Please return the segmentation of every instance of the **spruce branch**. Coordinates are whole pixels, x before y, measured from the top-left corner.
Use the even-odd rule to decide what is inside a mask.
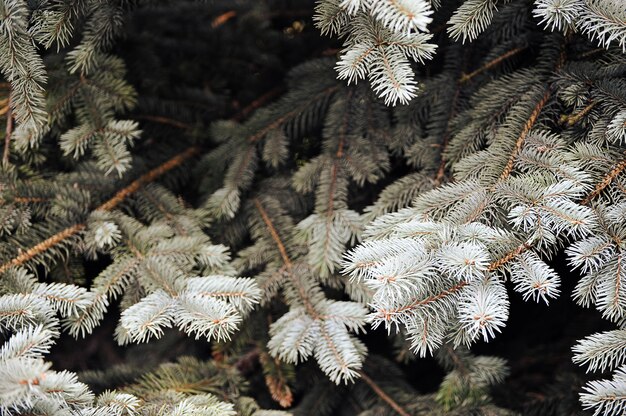
[[[214,29],[218,28],[237,16],[237,12],[235,10],[231,10],[221,14],[214,18],[211,22],[211,27]]]
[[[9,268],[19,266],[23,264],[56,245],[81,231],[85,228],[85,224],[76,224],[65,229],[41,242],[27,250],[11,260],[0,265],[0,274],[6,272]]]
[[[281,238],[275,226],[260,200],[256,197],[253,201],[255,207],[259,213],[279,251],[282,260],[286,268],[286,273],[294,283],[294,284],[301,300],[305,306],[307,313],[314,319],[320,319],[320,316],[315,309],[313,304],[307,294],[305,289],[295,277],[293,274],[294,265],[288,254],[286,247]]]
[[[133,117],[136,119],[149,121],[160,124],[168,125],[184,130],[192,130],[193,126],[187,123],[186,123],[166,117],[162,116],[148,115],[137,115]]]
[[[200,150],[198,146],[191,146],[140,177],[119,191],[110,199],[96,208],[96,210],[108,211],[111,210],[121,203],[126,198],[147,184],[152,182],[164,174],[180,165],[192,157],[198,154]]]
[[[563,115],[560,120],[561,123],[569,126],[573,126],[581,120],[597,105],[597,101],[593,101],[590,103],[577,113],[568,115]]]
[[[500,176],[499,181],[503,181],[508,178],[512,171],[514,164],[519,152],[524,144],[526,137],[538,119],[539,115],[551,96],[551,90],[549,87],[544,93],[540,101],[536,104],[531,113],[517,139],[511,155],[510,155],[505,168]]]
[[[527,46],[522,46],[510,50],[499,56],[487,62],[477,69],[469,73],[463,73],[459,81],[460,84],[465,84],[478,75],[498,65],[507,59],[518,54],[522,52],[528,48]]]
[[[495,261],[489,264],[488,269],[490,271],[494,271],[500,268],[509,263],[515,259],[520,255],[533,247],[529,243],[524,243],[519,245],[516,249],[507,253],[502,257]]]
[[[266,225],[271,236],[278,249],[283,262],[287,269],[287,273],[291,273],[292,265],[291,259],[290,259],[286,249],[275,227],[259,199],[255,198],[253,202],[256,208],[261,216],[263,221]]]
[[[11,97],[11,93],[9,93],[6,116],[6,124],[4,146],[2,161],[3,166],[7,166],[9,162],[10,147],[11,139],[13,132],[14,123],[12,111],[11,107],[12,103]]]
[[[626,159],[623,159],[612,168],[604,177],[594,188],[581,202],[581,204],[586,205],[590,204],[592,200],[602,193],[626,168]]]
[[[449,143],[450,135],[450,123],[454,116],[455,112],[458,102],[461,90],[457,87],[453,96],[451,104],[451,109],[449,113],[443,138],[439,153],[441,159],[434,178],[434,183],[435,187],[441,185],[445,178],[446,166],[448,162],[444,156]]]
[[[376,310],[375,319],[389,321],[396,319],[400,315],[404,313],[409,313],[410,311],[425,305],[433,303],[455,294],[470,283],[464,280],[434,295],[429,296],[424,299],[419,299],[414,301],[407,305],[405,305],[395,308],[387,309],[389,308],[383,308]]]
[[[600,45],[607,48],[613,43],[617,44],[617,47],[622,49],[622,52],[626,52],[626,11],[620,1],[606,0],[592,0],[584,3],[584,6],[577,24],[578,28],[592,39],[597,41]]]
[[[365,354],[365,346],[358,340],[353,338],[348,331],[357,332],[363,328],[365,311],[363,307],[353,302],[343,302],[326,300],[320,289],[307,275],[307,266],[296,263],[291,259],[276,227],[260,199],[254,198],[253,203],[278,250],[285,266],[288,280],[285,290],[291,306],[290,310],[270,326],[271,339],[268,344],[271,355],[289,363],[295,363],[313,354],[322,370],[334,383],[347,382],[357,377]]]
[[[601,371],[622,366],[626,360],[626,356],[622,353],[626,348],[626,331],[620,328],[619,330],[607,331],[591,335],[579,341],[572,349],[575,354],[573,361],[580,365],[587,365],[590,371]]]
[[[120,190],[108,200],[94,210],[109,211],[113,209],[131,195],[169,171],[179,166],[200,152],[200,148],[196,146],[191,146],[143,175]],[[5,263],[0,265],[0,274],[6,272],[9,268],[21,265],[32,259],[83,230],[87,226],[83,223],[68,227],[34,246]],[[267,93],[247,106],[234,116],[236,118],[243,117],[272,98],[277,93],[273,90]]]
[[[263,349],[258,348],[256,349],[259,360],[263,366],[265,375],[265,382],[273,400],[277,402],[281,407],[286,408],[291,407],[294,397],[288,382],[289,378],[288,374],[285,374],[282,363],[276,358],[271,356]],[[290,378],[294,378],[292,374]]]
[[[269,90],[265,93],[259,97],[254,100],[242,109],[237,112],[232,118],[233,121],[240,121],[246,118],[254,111],[261,107],[267,103],[280,95],[284,91],[284,87],[278,86]]]
[[[466,0],[461,5],[453,14],[449,21],[448,34],[457,42],[460,38],[464,44],[466,40],[471,42],[477,38],[487,27],[491,23],[494,13],[497,9],[497,0]]]
[[[375,393],[397,413],[402,416],[410,416],[410,414],[405,410],[395,401],[363,371],[361,370],[359,374],[361,378]]]
[[[169,130],[201,131],[200,114],[188,113],[200,107],[206,114],[221,114],[224,94],[237,85],[254,91],[257,80],[273,79],[280,60],[258,46],[279,45],[282,36],[268,19],[301,16],[302,10],[274,11],[273,4],[247,9],[245,3],[221,6],[200,34],[217,35],[218,64],[207,71],[187,59],[204,39],[189,39],[174,61],[167,59],[169,48],[177,48],[176,32],[164,25],[153,38],[149,26],[139,25],[142,36],[129,36],[123,47],[146,38],[149,47],[126,54],[133,79],[140,79],[139,98],[125,81],[124,62],[106,54],[129,9],[138,16],[165,14],[180,7],[181,14],[196,20],[197,5],[161,6],[142,11],[143,2],[0,0],[0,69],[9,83],[1,83],[0,117],[7,117],[3,165],[21,162],[6,169],[1,180],[0,231],[6,237],[0,251],[0,330],[7,333],[0,349],[0,390],[13,389],[9,399],[0,391],[0,413],[268,415],[245,393],[242,377],[264,380],[270,395],[284,408],[295,402],[292,376],[310,374],[309,367],[295,365],[312,358],[330,381],[302,392],[294,412],[394,412],[402,416],[417,413],[502,413],[489,403],[488,387],[506,376],[504,363],[494,357],[472,357],[461,347],[490,340],[507,322],[510,308],[507,284],[526,300],[547,301],[559,293],[560,274],[579,267],[582,273],[573,299],[582,306],[595,306],[605,318],[618,323],[616,331],[596,333],[575,346],[575,363],[614,372],[612,379],[590,382],[580,397],[584,407],[599,415],[614,416],[626,409],[625,344],[626,291],[624,289],[625,145],[623,26],[619,0],[461,0],[453,10],[439,0],[318,0],[314,22],[324,32],[345,40],[335,72],[335,59],[316,59],[290,71],[285,83],[242,109],[236,100],[231,118],[211,123],[209,135],[217,145],[182,178],[170,177],[172,170],[204,151],[202,143],[175,154],[125,180],[102,178],[102,171],[126,169],[131,159],[130,145],[139,132],[135,120],[114,120],[116,113],[140,103],[163,110],[136,115],[136,119],[166,127],[149,145],[157,145]],[[91,332],[117,304],[122,312],[115,338],[121,344],[166,336],[165,328],[178,328],[196,337],[229,341],[206,364],[192,359],[162,366],[123,390],[95,396],[70,373],[56,373],[43,360],[62,327],[73,337]],[[356,334],[381,325],[397,332],[400,357],[456,352],[440,360],[448,372],[437,393],[423,397],[403,382],[398,371],[372,356]],[[46,127],[23,122],[14,103],[27,96],[40,109],[43,91],[49,103]],[[112,258],[108,266],[93,280],[73,251],[78,249],[87,259]],[[56,283],[37,283],[37,277],[19,274],[36,265],[52,280],[89,282],[90,290]],[[64,155],[95,155],[96,163],[73,163],[51,146],[59,136]],[[167,179],[193,184],[180,197],[157,183]],[[391,110],[373,99],[378,94],[387,104],[408,101],[419,92],[420,100]],[[237,249],[233,263],[224,245],[212,245],[207,231]],[[336,72],[350,84],[368,78],[371,89],[337,84]],[[547,261],[564,247],[569,265]],[[135,62],[164,63],[144,74]],[[561,32],[575,57],[566,64]],[[252,69],[256,75],[242,82],[231,76]],[[414,65],[441,55],[436,64],[417,70]],[[251,35],[254,46],[229,47]],[[188,203],[211,195],[197,210]],[[275,34],[268,43],[262,35],[269,27]],[[228,339],[246,319],[250,319],[233,340]],[[190,77],[203,76],[204,91]],[[289,63],[306,51],[293,51]],[[253,309],[263,297],[264,311]],[[222,58],[221,47],[235,53]],[[233,278],[248,271],[254,278]],[[181,88],[166,88],[173,79]]]
[[[247,138],[247,142],[254,143],[262,139],[271,131],[279,127],[287,122],[292,121],[305,112],[305,111],[310,105],[310,103],[314,103],[329,97],[335,93],[340,87],[339,85],[334,85],[324,89],[313,96],[302,102],[302,104],[272,120],[257,131],[251,134]]]
[[[112,210],[126,198],[137,191],[143,186],[155,180],[159,177],[182,164],[188,159],[200,152],[198,147],[193,146],[176,155],[160,165],[148,172],[117,192],[114,196],[96,208],[95,210],[106,211]],[[58,233],[41,242],[0,266],[0,273],[6,272],[9,268],[21,265],[46,251],[70,237],[85,229],[86,224],[80,223],[66,228]]]

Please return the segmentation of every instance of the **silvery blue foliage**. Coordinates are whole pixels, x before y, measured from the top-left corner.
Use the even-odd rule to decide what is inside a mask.
[[[440,6],[438,1],[372,0],[318,0],[316,10],[315,23],[323,34],[337,36],[346,40],[336,67],[339,78],[347,80],[349,84],[365,78],[369,79],[372,89],[389,105],[406,104],[419,94],[418,78],[410,64],[411,60],[421,63],[433,59],[437,44],[432,43],[431,24],[434,10]],[[533,14],[546,29],[567,32],[578,30],[603,47],[614,45],[626,52],[626,11],[621,0],[536,0]],[[472,42],[490,26],[495,14],[510,0],[464,0],[447,21],[449,36],[456,41]]]

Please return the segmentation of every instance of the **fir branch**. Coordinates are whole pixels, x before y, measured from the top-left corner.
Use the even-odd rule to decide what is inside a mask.
[[[529,243],[524,243],[520,245],[514,250],[509,252],[499,259],[489,264],[488,269],[490,271],[494,271],[505,265],[515,259],[520,255],[533,247]]]
[[[410,416],[410,414],[405,410],[395,401],[378,386],[364,371],[359,371],[359,374],[364,382],[385,402],[396,412],[402,416]]]
[[[126,198],[147,184],[152,182],[162,175],[184,163],[188,159],[198,154],[200,150],[197,146],[192,146],[183,151],[140,177],[124,188],[119,191],[110,199],[95,209],[97,210],[108,211],[114,208]]]
[[[23,264],[56,245],[79,232],[85,228],[85,224],[76,224],[67,228],[41,242],[0,266],[0,274],[6,272],[9,268],[19,266]]]
[[[597,105],[597,101],[593,101],[586,106],[580,111],[575,114],[566,115],[562,116],[560,122],[569,126],[573,126],[581,120]]]
[[[536,104],[531,113],[517,139],[512,153],[509,157],[507,164],[505,168],[500,176],[499,181],[503,181],[508,178],[512,171],[516,159],[519,152],[523,146],[527,136],[537,120],[541,111],[548,101],[551,95],[551,90],[548,88],[544,93],[540,101]]]
[[[527,49],[527,46],[521,46],[508,51],[505,53],[489,61],[477,69],[468,74],[463,73],[459,81],[460,84],[464,84],[466,83],[476,76],[498,65],[502,62],[511,57],[516,55],[521,52]]]
[[[215,17],[211,22],[211,26],[214,30],[215,29],[223,25],[230,20],[236,17],[238,13],[234,10],[230,10]]]
[[[140,177],[119,191],[111,198],[96,208],[96,210],[107,211],[112,210],[126,198],[137,191],[143,186],[155,180],[159,177],[171,170],[177,167],[199,152],[199,147],[193,146],[178,154]],[[83,222],[69,227],[52,236],[41,242],[0,266],[0,274],[5,272],[11,267],[18,266],[23,264],[61,242],[85,229],[86,225]]]
[[[6,120],[7,118],[6,125],[5,134],[4,147],[2,161],[3,166],[7,166],[9,162],[10,147],[11,137],[13,133],[14,122],[13,117],[12,110],[11,106],[12,106],[11,94],[10,92],[7,105]]]
[[[384,308],[376,310],[376,318],[385,320],[386,321],[390,321],[395,316],[399,314],[406,313],[421,306],[429,304],[438,301],[447,297],[453,295],[469,284],[469,281],[464,280],[444,290],[437,294],[429,296],[424,299],[418,299],[407,305],[389,309]]]
[[[254,143],[260,140],[268,134],[272,130],[279,127],[285,123],[296,118],[313,103],[317,102],[322,99],[330,96],[336,92],[340,87],[339,85],[334,85],[323,90],[316,95],[303,101],[302,105],[294,108],[281,116],[273,120],[266,125],[247,137],[247,142]]]
[[[277,246],[284,264],[287,268],[289,273],[291,273],[292,264],[291,260],[283,243],[278,233],[266,211],[261,203],[258,198],[254,198],[253,202],[256,208],[261,216],[269,231],[272,238]]]
[[[231,119],[234,121],[240,121],[244,119],[254,111],[264,105],[268,102],[282,94],[285,88],[281,86],[278,86],[268,91],[253,101],[245,107],[236,113]]]
[[[591,203],[591,201],[603,192],[605,188],[607,188],[626,168],[626,159],[622,159],[618,164],[613,167],[595,187],[581,202],[582,205],[587,205]]]
[[[162,116],[148,115],[138,115],[134,116],[135,119],[151,121],[160,124],[169,125],[180,129],[187,130],[192,130],[193,126],[187,123],[186,123],[166,117]]]

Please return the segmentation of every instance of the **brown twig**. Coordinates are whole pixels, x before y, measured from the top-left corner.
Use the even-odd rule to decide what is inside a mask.
[[[240,121],[246,118],[249,114],[257,109],[266,103],[279,95],[284,91],[284,87],[279,86],[270,90],[258,98],[253,101],[234,115],[231,119],[235,121]]]
[[[121,190],[116,193],[113,197],[95,209],[100,210],[107,211],[112,209],[122,202],[125,198],[138,190],[144,185],[153,181],[160,176],[176,167],[180,165],[185,161],[198,153],[200,149],[195,146],[193,146],[180,153],[143,175]]]
[[[181,164],[186,160],[198,153],[199,148],[195,147],[191,147],[177,155],[143,175],[119,191],[111,198],[95,209],[98,210],[107,211],[113,209],[127,197],[138,190],[144,185],[153,181],[158,177]],[[21,265],[65,240],[83,230],[86,226],[83,222],[69,227],[57,233],[27,250],[16,257],[0,266],[0,274],[12,267]]]
[[[235,362],[234,366],[238,371],[244,375],[248,374],[254,366],[254,365],[259,359],[261,351],[258,347],[255,347],[242,356]]]
[[[133,117],[140,120],[145,120],[150,121],[161,124],[170,125],[182,129],[186,130],[190,130],[194,127],[192,125],[176,120],[161,116],[145,115],[137,115]]]
[[[452,100],[451,107],[446,124],[446,128],[441,146],[440,155],[440,162],[434,180],[435,187],[441,185],[445,177],[447,161],[444,155],[445,151],[448,146],[450,137],[450,123],[455,113],[456,108],[458,100],[460,93],[460,88],[457,86],[455,93]]]
[[[199,152],[200,148],[196,146],[191,146],[140,177],[119,191],[111,198],[95,209],[106,211],[113,209],[127,197],[165,173],[178,166]],[[3,273],[11,267],[22,265],[33,258],[81,231],[85,228],[85,224],[81,223],[69,227],[50,237],[27,250],[16,257],[0,265],[0,274]],[[264,103],[268,98],[266,94],[242,110],[246,114]]]
[[[602,181],[598,183],[594,189],[582,200],[581,205],[587,205],[596,197],[606,188],[612,183],[615,178],[623,172],[626,168],[626,159],[624,159],[613,167],[607,174]]]
[[[236,17],[237,13],[236,11],[232,10],[224,13],[223,13],[212,20],[211,25],[213,29],[217,28],[221,26],[233,18]]]
[[[284,373],[279,359],[272,357],[269,353],[262,351],[258,358],[264,367],[265,383],[273,400],[277,402],[281,407],[286,408],[290,407],[292,405],[294,397],[290,387],[289,386],[287,377]],[[274,370],[266,370],[272,368]]]
[[[13,131],[14,126],[11,106],[12,104],[12,99],[10,94],[8,99],[6,117],[7,117],[6,126],[4,147],[2,161],[3,166],[7,166],[9,162],[10,148],[10,142]]]
[[[551,93],[549,87],[545,92],[541,100],[537,103],[519,135],[514,148],[508,160],[507,164],[500,177],[500,181],[506,179],[512,172],[515,160],[525,141],[526,137],[536,122],[541,111],[550,98]]]
[[[477,69],[468,74],[463,74],[459,81],[460,84],[464,84],[476,76],[486,71],[499,64],[503,61],[517,54],[526,49],[526,46],[522,46],[511,50],[493,59]]]
[[[580,111],[576,114],[564,115],[561,117],[560,122],[562,125],[566,124],[571,127],[577,123],[586,115],[597,105],[597,101],[593,101]]]
[[[514,250],[508,253],[501,258],[489,264],[488,271],[494,271],[499,268],[506,264],[518,256],[532,247],[529,243],[523,243]]]
[[[282,241],[282,240],[265,209],[256,197],[253,201],[255,206],[257,210],[261,216],[269,231],[271,236],[275,243],[278,249],[284,264],[290,271],[292,267],[292,263],[290,259],[285,246]]]
[[[13,197],[11,198],[11,202],[19,204],[27,204],[38,203],[42,203],[50,201],[50,198],[45,197],[22,197],[16,196],[18,197]]]
[[[405,410],[379,387],[362,369],[359,373],[363,381],[385,402],[395,411],[402,416],[410,416],[410,414]]]
[[[574,57],[574,59],[581,59],[588,58],[599,53],[605,52],[608,51],[604,48],[595,48],[597,49],[593,49],[580,54]]]
[[[44,252],[68,238],[74,235],[85,228],[85,224],[76,224],[65,229],[43,241],[32,247],[4,264],[0,265],[0,274],[3,273],[12,267],[21,265],[38,255]]]

